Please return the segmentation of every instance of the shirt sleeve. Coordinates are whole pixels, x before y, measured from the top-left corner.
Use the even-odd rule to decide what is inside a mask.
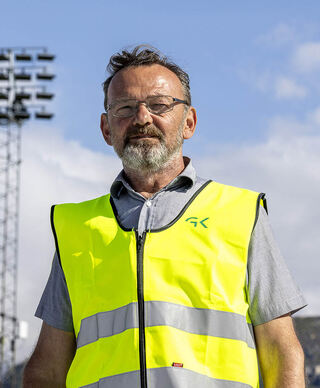
[[[70,332],[74,332],[73,324],[71,303],[64,274],[58,259],[57,253],[55,253],[49,278],[36,311],[35,316],[43,320],[49,325],[62,330]]]
[[[281,254],[278,246],[274,238],[267,214],[264,208],[260,207],[258,219],[251,237],[248,255],[248,285],[249,307],[249,315],[254,326],[264,323],[288,313],[292,314],[306,306],[307,304],[299,288],[293,279]]]

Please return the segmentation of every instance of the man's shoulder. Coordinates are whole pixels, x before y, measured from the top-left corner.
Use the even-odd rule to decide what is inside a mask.
[[[79,202],[71,202],[56,204],[51,207],[51,219],[58,217],[62,215],[67,218],[71,215],[74,219],[77,213],[80,218],[86,214],[97,214],[109,208],[110,202],[109,197],[110,199],[110,194],[106,194],[98,197],[83,201]]]
[[[267,211],[267,205],[265,195],[265,193],[249,189],[209,180],[202,187],[201,192],[204,187],[204,195],[209,199],[213,200],[215,204],[219,207],[231,206],[231,207],[235,206],[240,208],[245,209],[249,207],[255,210],[255,214],[258,215],[259,211],[259,205],[262,205]]]
[[[61,207],[68,208],[68,207],[72,208],[77,207],[89,207],[97,203],[105,201],[109,199],[110,195],[111,194],[106,194],[104,195],[86,200],[78,202],[68,202],[56,204],[52,205],[53,209],[55,207]]]
[[[245,193],[255,195],[263,194],[263,193],[251,189],[238,186],[236,186],[215,181],[216,180],[212,180],[208,179],[206,183],[210,183],[212,190],[218,190],[232,193],[236,194]]]

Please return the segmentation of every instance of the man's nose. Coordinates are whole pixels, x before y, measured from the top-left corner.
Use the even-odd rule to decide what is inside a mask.
[[[152,117],[145,103],[139,103],[137,107],[136,112],[134,116],[133,125],[139,125],[143,126],[147,124],[151,124],[153,121]]]

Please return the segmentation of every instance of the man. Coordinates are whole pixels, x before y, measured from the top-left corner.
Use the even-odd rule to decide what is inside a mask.
[[[302,388],[304,384],[304,356],[293,327],[291,314],[305,306],[304,299],[293,282],[274,242],[266,214],[264,195],[212,182],[197,176],[189,158],[182,156],[183,141],[192,137],[196,126],[196,112],[191,103],[188,74],[151,47],[138,46],[133,50],[114,55],[108,64],[111,75],[104,83],[106,113],[101,115],[101,130],[107,144],[112,146],[123,162],[123,170],[111,186],[111,194],[78,204],[65,204],[52,207],[52,225],[57,249],[48,283],[36,313],[44,321],[37,346],[25,370],[24,386],[29,387],[188,388],[200,387],[237,388],[259,386],[258,359],[265,388],[278,387]]]

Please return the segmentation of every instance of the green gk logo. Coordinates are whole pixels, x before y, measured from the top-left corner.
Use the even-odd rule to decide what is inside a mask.
[[[202,227],[207,228],[208,228],[205,223],[209,218],[210,217],[208,217],[200,221],[198,221],[198,217],[190,217],[185,220],[187,222],[189,222],[195,226],[193,227],[197,227],[199,223]]]

